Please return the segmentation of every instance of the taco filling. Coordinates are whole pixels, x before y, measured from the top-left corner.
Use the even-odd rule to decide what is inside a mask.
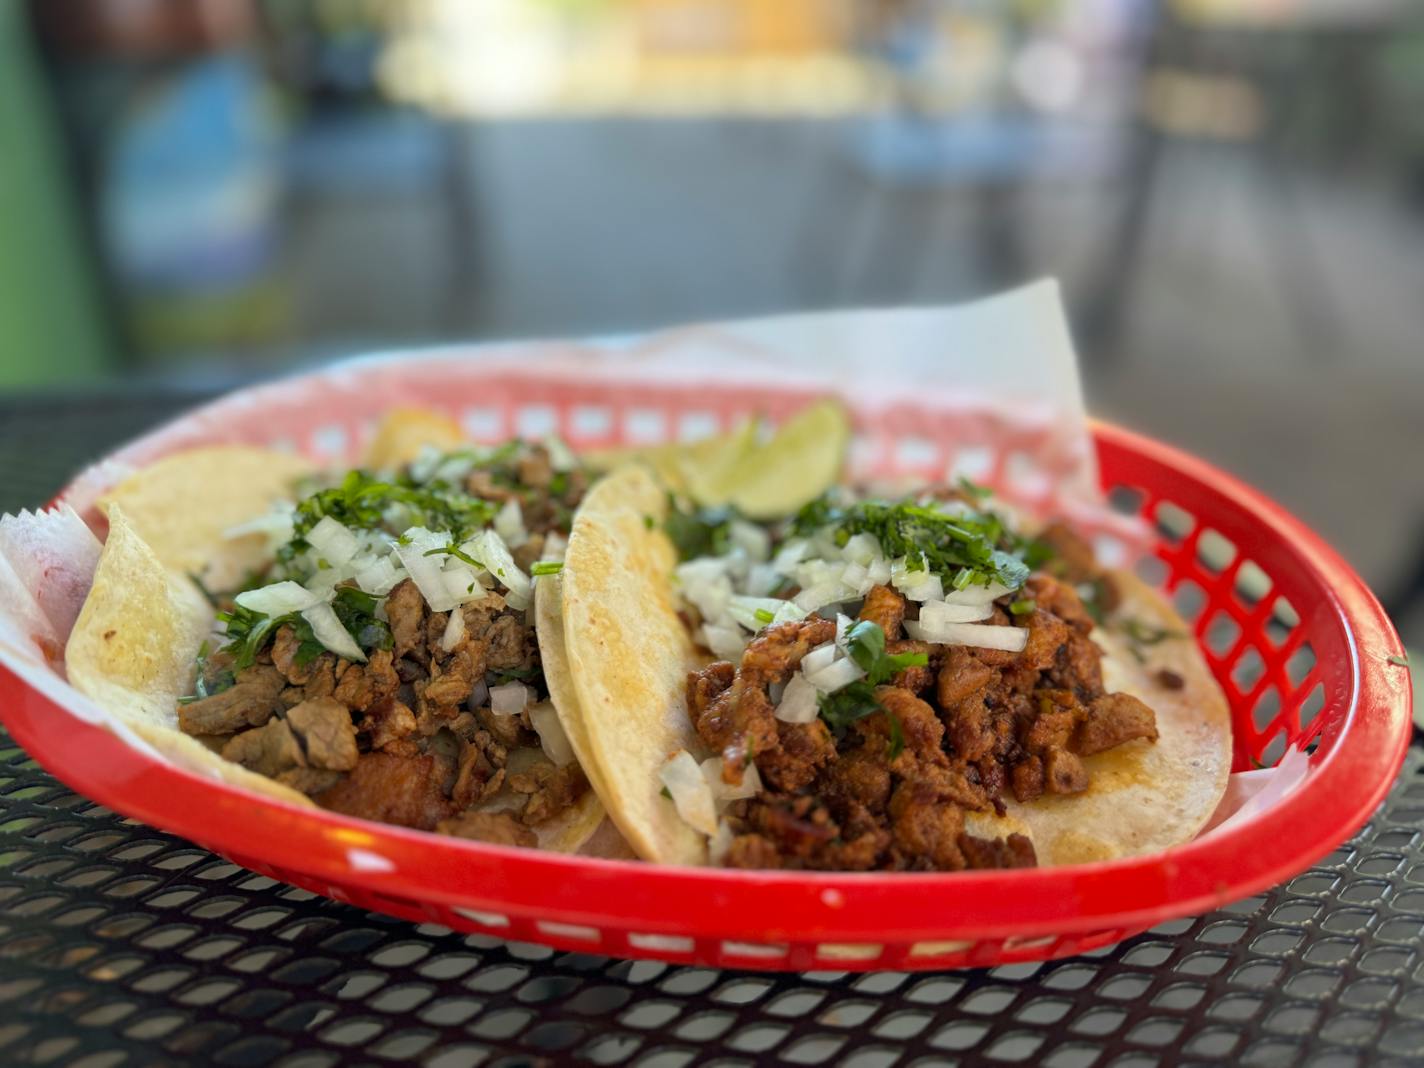
[[[687,715],[711,757],[701,765],[681,752],[661,770],[668,796],[685,820],[711,836],[711,859],[731,867],[839,870],[953,870],[1034,866],[1039,861],[1029,834],[971,834],[974,814],[1003,818],[1009,804],[1072,797],[1091,790],[1093,774],[1086,759],[1124,745],[1151,746],[1159,739],[1156,714],[1143,699],[1107,686],[1094,626],[1119,600],[1114,577],[1097,566],[1091,546],[1060,523],[1032,537],[1020,535],[974,486],[891,500],[860,499],[838,489],[802,508],[789,524],[766,528],[722,511],[671,511],[665,527],[682,555],[673,578],[695,641],[720,659],[687,676]]]
[[[267,533],[271,564],[238,592],[214,597],[222,632],[199,651],[196,690],[178,703],[178,726],[230,761],[294,789],[326,808],[363,818],[506,844],[535,845],[574,818],[574,808],[597,807],[549,702],[531,610],[534,584],[561,569],[558,557],[588,480],[562,446],[512,443],[501,447],[422,452],[414,461],[386,474],[357,470],[235,533]]]

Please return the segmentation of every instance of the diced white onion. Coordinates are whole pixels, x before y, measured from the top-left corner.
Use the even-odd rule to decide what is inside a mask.
[[[776,718],[781,721],[794,724],[805,724],[815,719],[818,713],[819,692],[799,670],[789,680],[774,713]]]
[[[843,556],[846,560],[866,567],[878,556],[882,555],[878,539],[868,532],[861,532],[849,538],[847,542],[841,551]]]
[[[988,586],[972,585],[960,590],[953,590],[945,594],[944,600],[948,603],[957,604],[987,604],[1011,592],[1007,587],[992,581]]]
[[[867,580],[872,585],[885,585],[891,581],[892,570],[890,561],[883,556],[874,558],[867,566]]]
[[[352,559],[359,550],[360,545],[354,534],[344,525],[330,516],[324,516],[305,534],[305,540],[333,567],[339,567]]]
[[[747,636],[737,627],[728,627],[709,623],[702,626],[704,644],[719,658],[735,661],[740,658],[748,642]]]
[[[734,835],[727,821],[718,821],[716,834],[709,841],[708,845],[709,853],[709,858],[712,864],[719,865],[723,862],[733,843]]]
[[[804,618],[805,613],[794,603],[773,598],[761,598],[741,596],[734,596],[729,599],[727,614],[740,625],[755,633],[771,623],[783,622]],[[766,621],[757,617],[757,611],[771,614],[771,621]]]
[[[810,542],[804,538],[792,538],[783,543],[772,562],[773,566],[781,573],[787,574],[804,558],[810,550]]]
[[[722,757],[711,757],[701,763],[701,770],[711,790],[715,804],[721,805],[732,801],[754,797],[762,790],[762,783],[758,771],[753,764],[748,764],[744,769],[741,783],[735,784],[726,783],[723,779],[724,764]]]
[[[944,623],[935,625],[906,621],[905,626],[906,632],[912,639],[941,644],[976,646],[1018,653],[1024,649],[1028,638],[1028,629],[1020,627],[974,623]]]
[[[936,626],[949,623],[969,623],[989,618],[992,614],[992,605],[987,603],[982,605],[947,603],[938,601],[930,601],[921,606],[919,620],[922,625]]]
[[[517,567],[504,542],[496,531],[488,529],[482,531],[463,545],[462,549],[478,561],[499,580],[508,592],[507,600],[510,605],[518,609],[527,607],[531,600],[532,586],[529,577]]]
[[[448,620],[440,642],[441,648],[447,652],[453,650],[465,637],[466,629],[463,611],[458,607],[450,611]]]
[[[866,566],[856,562],[849,562],[841,573],[841,581],[847,586],[861,592],[863,586],[867,592],[870,586],[864,585],[868,574]]]
[[[481,600],[488,594],[482,582],[484,573],[455,558],[451,557],[441,573],[441,578],[450,597],[460,604]]]
[[[838,647],[833,641],[814,648],[803,656],[800,666],[803,672],[811,673],[822,669],[830,665],[836,658],[838,654]]]
[[[771,540],[768,531],[758,525],[739,519],[733,519],[729,525],[728,533],[731,544],[742,549],[750,560],[764,563],[770,555]]]
[[[759,563],[753,565],[748,571],[744,586],[747,594],[756,597],[763,597],[768,596],[782,585],[784,577],[773,565],[765,563]]]
[[[337,655],[353,661],[365,662],[367,658],[355,640],[345,628],[329,604],[322,603],[302,611],[303,618],[310,624],[314,637],[326,648]]]
[[[317,599],[323,601],[330,600],[334,593],[335,587],[350,576],[346,574],[344,569],[328,568],[317,570],[305,584],[305,588]]]
[[[382,597],[387,594],[406,577],[405,572],[397,566],[398,557],[384,555],[360,564],[355,572],[354,577],[360,588],[366,592]]]
[[[825,693],[835,692],[863,677],[865,673],[853,660],[847,658],[838,660],[823,668],[806,674],[806,679],[818,690]]]
[[[527,687],[517,681],[489,687],[490,708],[495,715],[506,716],[518,715],[528,705],[530,693]]]
[[[838,604],[855,599],[856,591],[837,581],[831,583],[821,584],[803,589],[793,600],[805,613],[809,614],[830,605]]]
[[[414,527],[404,533],[405,544],[396,543],[394,550],[432,611],[448,611],[460,603],[459,594],[453,594],[443,575],[443,559],[441,555],[427,556],[425,552],[450,545],[449,534],[436,534],[424,528]]]
[[[696,759],[685,750],[681,750],[661,766],[658,776],[671,796],[678,815],[692,828],[709,836],[717,834],[717,819],[714,795]]]
[[[924,568],[916,569],[910,568],[905,558],[900,558],[891,563],[891,582],[897,590],[908,591],[927,581],[930,576],[930,572]]]
[[[512,496],[504,504],[494,518],[493,525],[495,530],[509,547],[516,548],[524,544],[528,539],[519,500]]]
[[[325,598],[308,590],[294,581],[283,581],[238,594],[234,599],[240,607],[274,617],[305,610],[323,602]]]
[[[925,581],[907,590],[905,596],[910,600],[925,602],[942,600],[944,595],[942,581],[938,573],[930,573]]]
[[[837,613],[836,620],[836,633],[834,641],[835,647],[844,654],[846,634],[855,621],[844,613]]]
[[[575,762],[575,754],[552,702],[541,702],[529,707],[529,716],[531,724],[540,738],[542,751],[557,765],[563,767]]]

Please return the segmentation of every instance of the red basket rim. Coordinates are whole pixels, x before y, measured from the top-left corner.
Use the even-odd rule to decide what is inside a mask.
[[[535,852],[438,836],[290,805],[178,769],[132,749],[108,731],[76,718],[0,664],[0,713],[16,740],[58,778],[107,807],[225,854],[252,857],[338,884],[355,883],[388,897],[591,925],[614,924],[647,932],[776,942],[812,939],[882,942],[961,936],[991,938],[1148,926],[1174,916],[1196,914],[1278,883],[1328,853],[1363,824],[1383,798],[1401,766],[1411,732],[1408,673],[1388,663],[1403,650],[1377,600],[1350,567],[1316,535],[1269,499],[1222,471],[1171,446],[1111,425],[1093,424],[1099,450],[1121,450],[1237,505],[1290,545],[1330,593],[1313,610],[1332,614],[1347,634],[1351,703],[1342,718],[1342,736],[1316,763],[1306,783],[1257,817],[1160,854],[1074,866],[1011,872],[924,873],[781,873],[674,867]],[[390,870],[352,869],[351,849],[362,849],[390,860]]]

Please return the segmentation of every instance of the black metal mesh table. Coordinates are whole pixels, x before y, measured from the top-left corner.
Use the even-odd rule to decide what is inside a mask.
[[[856,1067],[1007,1062],[1069,1068],[1187,1063],[1332,1066],[1421,1063],[1424,1049],[1424,753],[1416,747],[1385,807],[1356,839],[1284,886],[1206,916],[1171,923],[1114,947],[1070,960],[963,972],[772,975],[617,961],[409,924],[344,906],[248,873],[197,847],[114,814],[67,791],[0,732],[0,1064],[117,1065],[197,1064],[301,1066],[408,1063],[434,1068],[566,1062],[670,1068],[690,1064],[842,1064]],[[0,511],[43,502],[77,465],[181,406],[173,397],[60,399],[0,405]]]

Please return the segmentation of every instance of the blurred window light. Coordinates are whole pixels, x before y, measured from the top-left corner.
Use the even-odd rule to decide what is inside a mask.
[[[1241,78],[1193,74],[1170,70],[1161,70],[1151,74],[1146,87],[1144,106],[1148,119],[1160,129],[1173,134],[1227,140],[1249,140],[1258,137],[1263,125],[1263,106],[1259,91],[1249,82]]]
[[[1084,84],[1084,74],[1081,60],[1069,47],[1058,41],[1039,39],[1031,42],[1022,48],[1011,64],[1009,74],[1011,82],[1027,102],[1043,111],[1054,112],[1067,110],[1078,103]]]

